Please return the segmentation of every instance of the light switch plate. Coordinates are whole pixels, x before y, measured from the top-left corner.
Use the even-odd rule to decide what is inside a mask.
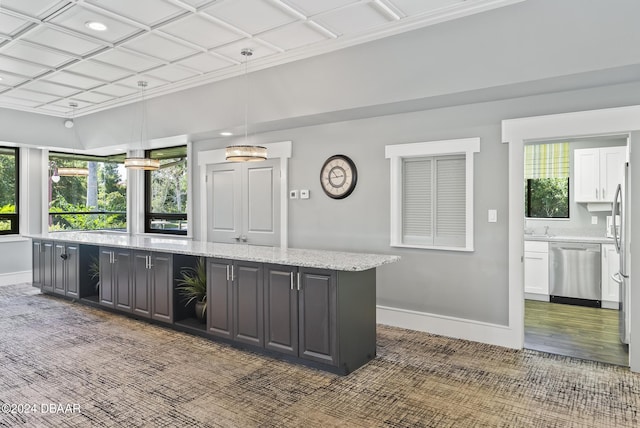
[[[289,195],[290,199],[297,199],[298,197],[298,191],[296,190],[290,190],[290,191]]]
[[[598,217],[596,216],[591,216],[591,224],[594,225],[598,224]]]
[[[493,223],[497,222],[497,210],[493,209],[489,209],[491,210],[488,210],[488,222]]]
[[[303,199],[309,199],[310,195],[310,193],[308,189],[301,189],[300,192],[300,198]]]

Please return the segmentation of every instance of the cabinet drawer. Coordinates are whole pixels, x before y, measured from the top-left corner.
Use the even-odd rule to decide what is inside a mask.
[[[527,252],[539,252],[548,253],[549,244],[545,241],[525,241],[524,244],[524,251]]]

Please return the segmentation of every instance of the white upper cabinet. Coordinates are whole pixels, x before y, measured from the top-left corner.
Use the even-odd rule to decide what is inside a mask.
[[[578,149],[574,151],[574,193],[576,202],[612,202],[617,185],[621,183],[623,179],[624,169],[624,164],[626,160],[626,146],[617,146],[615,147],[584,149]]]

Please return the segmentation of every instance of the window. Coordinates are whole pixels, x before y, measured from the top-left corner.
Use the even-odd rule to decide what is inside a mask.
[[[72,230],[126,230],[126,175],[123,163],[124,155],[108,157],[90,156],[61,153],[50,153],[49,160],[49,231]],[[75,175],[68,173],[63,173],[63,168],[87,168],[87,173],[83,175]]]
[[[18,204],[19,186],[19,148],[0,147],[0,235],[15,234],[19,234]]]
[[[529,218],[569,218],[569,165],[570,161],[569,152],[569,143],[555,143],[551,144],[525,145],[525,216]]]
[[[187,146],[180,146],[147,151],[146,155],[160,160],[160,167],[157,171],[145,171],[145,233],[160,233],[186,235],[188,226],[187,219]]]
[[[479,138],[463,139],[386,146],[386,157],[391,159],[391,246],[466,251],[473,251],[473,153],[478,152],[480,142]]]

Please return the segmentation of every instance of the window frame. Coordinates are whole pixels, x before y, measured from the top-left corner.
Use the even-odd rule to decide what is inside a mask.
[[[20,151],[19,147],[11,147],[1,146],[0,148],[14,151],[15,169],[15,213],[4,214],[0,214],[0,220],[9,220],[11,225],[11,229],[4,231],[0,231],[0,236],[13,235],[19,235],[20,231],[20,215],[19,217],[20,209]]]
[[[187,230],[176,230],[154,229],[150,227],[152,219],[173,220],[183,220],[188,221],[188,201],[185,207],[185,213],[153,213],[151,210],[151,199],[152,191],[151,187],[152,183],[151,176],[152,171],[147,171],[144,171],[144,181],[143,185],[144,189],[144,233],[161,234],[170,235],[187,236],[189,231],[189,226],[187,222]],[[184,157],[187,162],[187,202],[190,198],[189,185],[189,145],[180,145],[154,150],[168,150],[181,147],[184,147],[186,152]],[[153,150],[145,150],[145,156],[148,157],[152,155]]]
[[[389,145],[385,146],[385,157],[390,160],[390,246],[395,247],[469,252],[474,251],[474,219],[473,215],[474,205],[474,189],[473,184],[474,158],[473,154],[480,151],[480,137],[461,139],[443,140],[403,144]],[[460,247],[433,245],[407,244],[403,240],[402,232],[403,226],[402,218],[403,184],[403,161],[408,158],[431,157],[447,156],[450,155],[465,155],[465,245]]]

